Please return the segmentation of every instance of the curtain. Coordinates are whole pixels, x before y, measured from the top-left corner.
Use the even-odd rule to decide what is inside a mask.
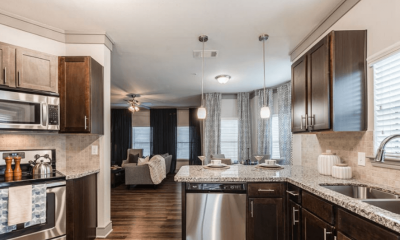
[[[221,93],[205,93],[205,98],[206,118],[203,122],[203,127],[204,131],[203,138],[203,153],[207,160],[206,161],[210,160],[210,154],[216,154],[220,153],[221,149],[221,126],[220,128],[221,122]]]
[[[150,116],[151,138],[151,151],[150,151],[152,155],[169,153],[172,157],[171,167],[168,173],[174,173],[176,168],[177,150],[177,109],[150,109]]]
[[[292,164],[292,143],[291,120],[291,83],[289,83],[279,86],[277,90],[278,96],[278,106],[279,128],[279,145],[280,155],[283,159],[283,164]]]
[[[246,160],[248,157],[248,153],[251,149],[251,142],[250,113],[249,93],[238,93],[237,96],[238,121],[238,132],[239,130],[238,139],[238,160]]]
[[[117,164],[117,165],[121,166],[123,160],[127,160],[127,150],[132,147],[132,115],[130,111],[126,109],[112,109],[111,112],[111,164],[113,165]]]
[[[201,142],[201,126],[202,120],[199,120],[197,116],[197,108],[190,108],[189,111],[189,165],[201,165],[201,160],[197,157],[202,155]]]
[[[270,109],[271,113],[271,117],[266,119],[262,119],[260,115],[260,111],[264,104],[264,90],[263,89],[259,90],[256,90],[255,94],[258,96],[258,100],[256,112],[257,116],[257,144],[258,148],[257,150],[259,155],[272,155],[272,130],[271,132],[272,124],[272,116],[274,113],[273,89],[266,89],[265,96],[265,103]]]

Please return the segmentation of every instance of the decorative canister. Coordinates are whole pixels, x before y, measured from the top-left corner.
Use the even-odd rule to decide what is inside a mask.
[[[332,175],[332,167],[337,164],[341,163],[340,157],[338,156],[334,153],[321,153],[323,154],[318,157],[318,170],[320,174],[325,175]]]
[[[346,164],[338,164],[332,167],[332,176],[336,178],[343,179],[348,179],[352,178],[352,171],[351,167]]]

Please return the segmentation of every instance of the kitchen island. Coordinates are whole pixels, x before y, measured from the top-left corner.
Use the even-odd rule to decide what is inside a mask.
[[[400,189],[397,189],[353,179],[351,180],[342,180],[327,176],[320,175],[316,169],[308,168],[300,166],[284,166],[284,169],[278,170],[268,170],[256,168],[255,166],[233,165],[229,169],[223,170],[214,170],[204,169],[200,166],[183,166],[175,176],[175,181],[182,182],[182,197],[183,207],[182,212],[184,221],[183,228],[185,228],[186,208],[185,202],[187,190],[191,183],[245,183],[248,196],[246,204],[247,214],[247,220],[246,224],[249,225],[252,212],[253,204],[251,199],[259,200],[261,196],[250,196],[251,189],[255,187],[259,191],[263,191],[260,186],[255,184],[264,184],[269,189],[278,189],[275,193],[279,192],[279,187],[270,184],[275,184],[280,183],[283,189],[288,193],[271,197],[282,199],[283,205],[284,218],[293,217],[298,220],[293,221],[294,224],[302,220],[300,215],[304,218],[311,212],[320,218],[321,223],[317,221],[316,225],[329,223],[334,232],[327,232],[327,227],[321,227],[325,232],[328,239],[334,239],[334,235],[338,237],[342,236],[341,227],[346,235],[358,236],[364,233],[352,232],[340,225],[345,220],[354,216],[360,223],[359,229],[365,229],[365,231],[370,231],[375,228],[379,229],[379,232],[387,231],[386,239],[400,239],[400,215],[396,214],[328,189],[320,185],[348,185],[363,186],[367,185],[376,189],[397,194],[400,194]],[[292,196],[289,194],[295,195],[299,195],[299,201],[294,203],[299,205],[299,209],[293,208],[293,215],[288,210],[290,201]],[[294,212],[302,208],[301,203],[303,204],[303,214],[296,214]],[[300,227],[304,234],[306,226],[302,223]],[[319,202],[323,206],[319,209],[313,209],[313,205],[318,207]],[[252,239],[249,235],[249,226],[247,226],[247,239]],[[310,198],[311,203],[309,209],[306,205]],[[298,189],[294,194],[290,189]],[[328,217],[324,218],[325,210]],[[268,196],[268,193],[263,193],[263,196]],[[285,235],[277,239],[284,239]],[[286,223],[291,222],[286,218]],[[290,225],[286,224],[285,229]],[[186,239],[185,235],[182,239]]]

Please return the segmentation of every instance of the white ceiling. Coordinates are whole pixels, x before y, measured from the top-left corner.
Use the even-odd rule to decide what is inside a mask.
[[[266,44],[267,87],[290,80],[290,64],[289,52],[339,4],[341,0],[170,0],[9,0],[0,0],[0,9],[52,26],[66,30],[81,31],[106,31],[115,43],[112,55],[112,91],[111,95],[113,104],[124,103],[123,99],[127,93],[142,94],[141,101],[153,103],[153,106],[174,106],[179,107],[196,106],[200,105],[201,77],[201,59],[193,59],[193,50],[201,50],[202,46],[198,39],[198,35],[205,34],[209,36],[209,40],[206,44],[206,49],[220,51],[217,59],[205,59],[205,92],[221,92],[225,93],[249,91],[263,87],[262,44],[257,37],[262,33],[267,33],[270,37]],[[213,78],[220,74],[228,74],[233,77],[227,84],[221,85]]]

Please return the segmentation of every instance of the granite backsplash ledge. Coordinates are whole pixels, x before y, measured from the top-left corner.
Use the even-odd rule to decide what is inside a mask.
[[[91,155],[91,145],[96,145],[100,147],[99,140],[101,136],[95,135],[74,135],[52,134],[0,134],[0,150],[12,150],[35,149],[56,149],[57,165],[57,169],[61,172],[72,172],[78,169],[100,169],[100,160],[99,155]]]
[[[353,178],[378,184],[382,184],[397,188],[400,188],[400,170],[381,168],[372,166],[372,165],[368,159],[366,159],[366,166],[358,166],[358,152],[365,152],[367,156],[374,156],[374,146],[373,131],[368,131],[366,132],[334,132],[328,133],[306,134],[301,134],[301,153],[302,165],[306,167],[317,168],[319,155],[327,150],[330,150],[340,156],[341,160],[353,168]]]

